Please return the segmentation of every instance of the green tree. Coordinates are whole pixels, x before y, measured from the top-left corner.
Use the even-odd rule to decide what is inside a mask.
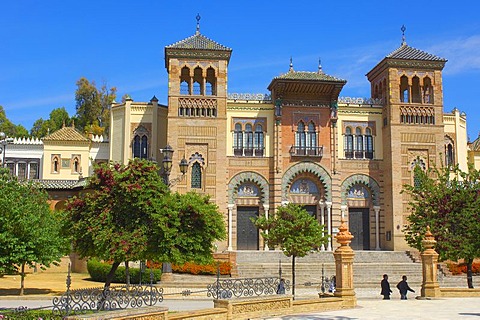
[[[53,109],[50,113],[48,120],[43,120],[43,118],[37,119],[34,123],[30,132],[33,137],[41,138],[47,136],[48,134],[60,129],[65,125],[67,126],[71,125],[72,120],[64,107]]]
[[[109,87],[104,83],[100,89],[97,88],[95,82],[82,77],[76,82],[77,88],[75,93],[76,107],[76,114],[77,124],[80,129],[84,131],[90,129],[87,127],[95,124],[102,128],[107,134],[109,126],[110,108],[111,103],[116,99],[116,87],[107,88]]]
[[[15,177],[10,175],[8,169],[0,168],[0,272],[20,272],[21,277],[20,290],[20,295],[24,294],[25,266],[35,267],[38,263],[42,269],[59,262],[61,257],[68,252],[68,242],[60,235],[61,217],[50,210],[47,193],[31,182],[24,181],[20,182]]]
[[[0,104],[0,132],[4,132],[8,137],[28,137],[29,135],[27,130],[24,126],[20,125],[16,125],[11,122],[7,117],[4,108]]]
[[[305,256],[313,250],[320,248],[322,244],[326,244],[329,237],[324,235],[324,226],[319,224],[303,207],[293,204],[288,204],[285,206],[280,206],[275,216],[269,216],[268,219],[264,216],[259,218],[254,222],[257,227],[262,230],[261,234],[270,248],[277,247],[281,248],[285,255],[292,258],[292,294],[295,295],[295,258]]]
[[[425,171],[418,166],[414,170],[414,185],[404,185],[403,191],[410,197],[409,204],[412,212],[407,218],[409,223],[404,228],[406,243],[423,252],[422,242],[428,225],[437,241],[436,249],[439,254],[439,259],[444,260],[448,259],[456,261],[463,258],[467,265],[467,284],[469,288],[473,288],[472,275],[472,265],[474,258],[480,257],[480,216],[479,212],[480,204],[480,175],[479,171],[470,166],[467,172],[462,171],[457,167],[444,167],[440,169],[433,167]]]
[[[222,216],[215,205],[209,203],[208,198],[195,194],[180,195],[171,193],[159,175],[157,165],[149,161],[133,159],[127,165],[113,164],[103,164],[95,167],[93,176],[89,180],[88,187],[90,191],[72,199],[67,206],[66,232],[72,235],[73,248],[83,257],[95,257],[113,262],[105,284],[105,291],[109,287],[115,271],[121,262],[142,260],[165,261],[180,263],[191,260],[200,262],[211,259],[213,241],[225,238],[225,228]]]

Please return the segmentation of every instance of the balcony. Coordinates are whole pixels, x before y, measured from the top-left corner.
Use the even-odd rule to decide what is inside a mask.
[[[308,157],[322,157],[323,155],[323,146],[314,147],[312,146],[307,147],[305,146],[291,146],[290,150],[289,151],[291,157],[297,156]]]
[[[237,148],[235,147],[233,148],[234,156],[241,157],[263,157],[264,155],[264,148]]]

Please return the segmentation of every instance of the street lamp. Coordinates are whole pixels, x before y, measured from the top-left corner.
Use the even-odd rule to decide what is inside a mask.
[[[12,143],[14,139],[12,138],[6,138],[6,134],[4,132],[0,132],[0,154],[2,154],[2,167],[6,167],[5,157],[6,149],[6,145]]]
[[[165,184],[170,187],[182,180],[188,168],[188,163],[185,157],[179,162],[179,168],[182,175],[174,179],[170,180],[170,175],[172,167],[172,161],[174,150],[168,143],[163,149],[160,149],[163,155],[162,165],[163,169],[163,176]]]
[[[174,150],[168,143],[163,149],[160,149],[163,155],[162,165],[163,169],[163,176],[164,182],[169,188],[177,183],[182,180],[188,168],[188,163],[184,156],[179,163],[179,168],[182,175],[174,179],[170,180],[170,175],[172,167],[172,162]],[[162,262],[162,270],[161,281],[169,281],[173,279],[172,271],[172,267],[170,262]]]

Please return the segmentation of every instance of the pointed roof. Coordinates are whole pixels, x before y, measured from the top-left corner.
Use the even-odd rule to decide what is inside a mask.
[[[475,140],[469,144],[471,150],[474,151],[480,151],[480,132],[479,135],[476,140]]]
[[[198,21],[199,21],[199,16],[197,16],[197,28],[195,34],[187,38],[165,47],[165,67],[168,69],[170,58],[194,58],[210,60],[214,59],[230,61],[232,49],[225,46],[207,37],[200,33]]]
[[[194,35],[166,47],[166,48],[185,49],[208,50],[233,51],[233,50],[216,42],[210,39],[198,32],[197,31]]]
[[[41,140],[45,141],[83,141],[85,142],[90,141],[80,133],[72,126],[73,127],[64,127],[48,135]]]
[[[322,72],[295,71],[292,69],[288,71],[288,72],[274,78],[274,79],[297,80],[309,80],[320,81],[339,82],[346,83],[346,80],[345,80],[328,75]]]
[[[400,47],[392,52],[385,57],[392,59],[413,60],[434,61],[439,61],[446,62],[447,60],[443,58],[437,56],[415,48],[408,46],[404,41]]]

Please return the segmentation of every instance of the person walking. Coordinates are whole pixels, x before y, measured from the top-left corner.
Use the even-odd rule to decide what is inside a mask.
[[[285,294],[286,292],[285,283],[285,279],[281,278],[279,283],[277,287],[276,293],[279,294]]]
[[[401,281],[397,284],[397,288],[399,291],[401,296],[401,300],[407,300],[407,292],[410,291],[414,293],[415,291],[409,287],[408,283],[407,282],[407,278],[404,274],[404,276],[402,276],[402,281]]]
[[[385,296],[384,297],[383,300],[388,300],[390,299],[390,295],[392,292],[391,288],[390,290],[390,285],[388,281],[388,275],[386,274],[383,275],[383,279],[381,282],[381,295]]]

